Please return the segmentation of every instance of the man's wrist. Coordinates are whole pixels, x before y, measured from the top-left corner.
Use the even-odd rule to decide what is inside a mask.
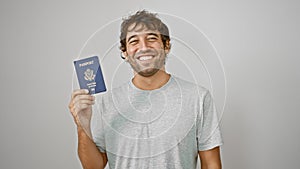
[[[77,127],[77,131],[78,135],[85,135],[89,137],[91,139],[92,139],[92,135],[90,130],[89,129],[87,130],[82,127],[83,126],[78,125]]]

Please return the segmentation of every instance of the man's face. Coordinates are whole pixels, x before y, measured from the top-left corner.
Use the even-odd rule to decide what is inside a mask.
[[[169,51],[169,49],[164,49],[164,47],[161,36],[159,32],[154,30],[142,29],[141,30],[142,26],[137,26],[135,30],[127,32],[126,41],[126,51],[123,53],[126,58],[135,72],[145,77],[148,77],[153,75],[159,70],[164,68],[165,59],[166,55]],[[132,25],[129,29],[131,30]]]

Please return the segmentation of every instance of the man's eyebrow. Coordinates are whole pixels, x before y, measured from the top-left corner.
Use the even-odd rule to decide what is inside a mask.
[[[133,35],[129,37],[127,41],[128,43],[132,38],[137,37],[137,35]]]
[[[147,33],[147,35],[152,35],[158,37],[159,37],[159,34],[155,33]]]
[[[158,38],[160,36],[158,35],[160,34],[151,32],[146,34],[147,36],[152,35]],[[127,41],[128,42],[133,38],[137,37],[137,35],[133,35],[129,37]]]

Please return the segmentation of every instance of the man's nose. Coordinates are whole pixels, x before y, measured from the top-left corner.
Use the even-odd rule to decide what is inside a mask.
[[[140,40],[140,44],[139,47],[140,45],[140,50],[142,50],[143,51],[148,49],[149,47],[149,45],[147,41],[145,40]]]

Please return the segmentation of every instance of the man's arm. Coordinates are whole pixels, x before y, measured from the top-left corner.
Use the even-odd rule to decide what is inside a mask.
[[[78,155],[80,159],[82,165],[84,169],[104,169],[105,166],[107,162],[107,158],[106,153],[103,153],[99,151],[95,144],[81,127],[78,127]]]
[[[107,157],[105,153],[101,153],[93,141],[90,127],[90,123],[92,114],[92,106],[95,102],[95,98],[89,94],[87,90],[75,90],[72,94],[70,104],[69,102],[69,106],[70,112],[71,112],[77,127],[78,135],[78,154],[82,165],[84,169],[104,169],[105,166],[107,162]]]
[[[203,151],[199,151],[199,153],[201,164],[201,169],[221,169],[222,167],[221,162],[220,151],[219,147],[215,147],[215,148],[209,150]]]

